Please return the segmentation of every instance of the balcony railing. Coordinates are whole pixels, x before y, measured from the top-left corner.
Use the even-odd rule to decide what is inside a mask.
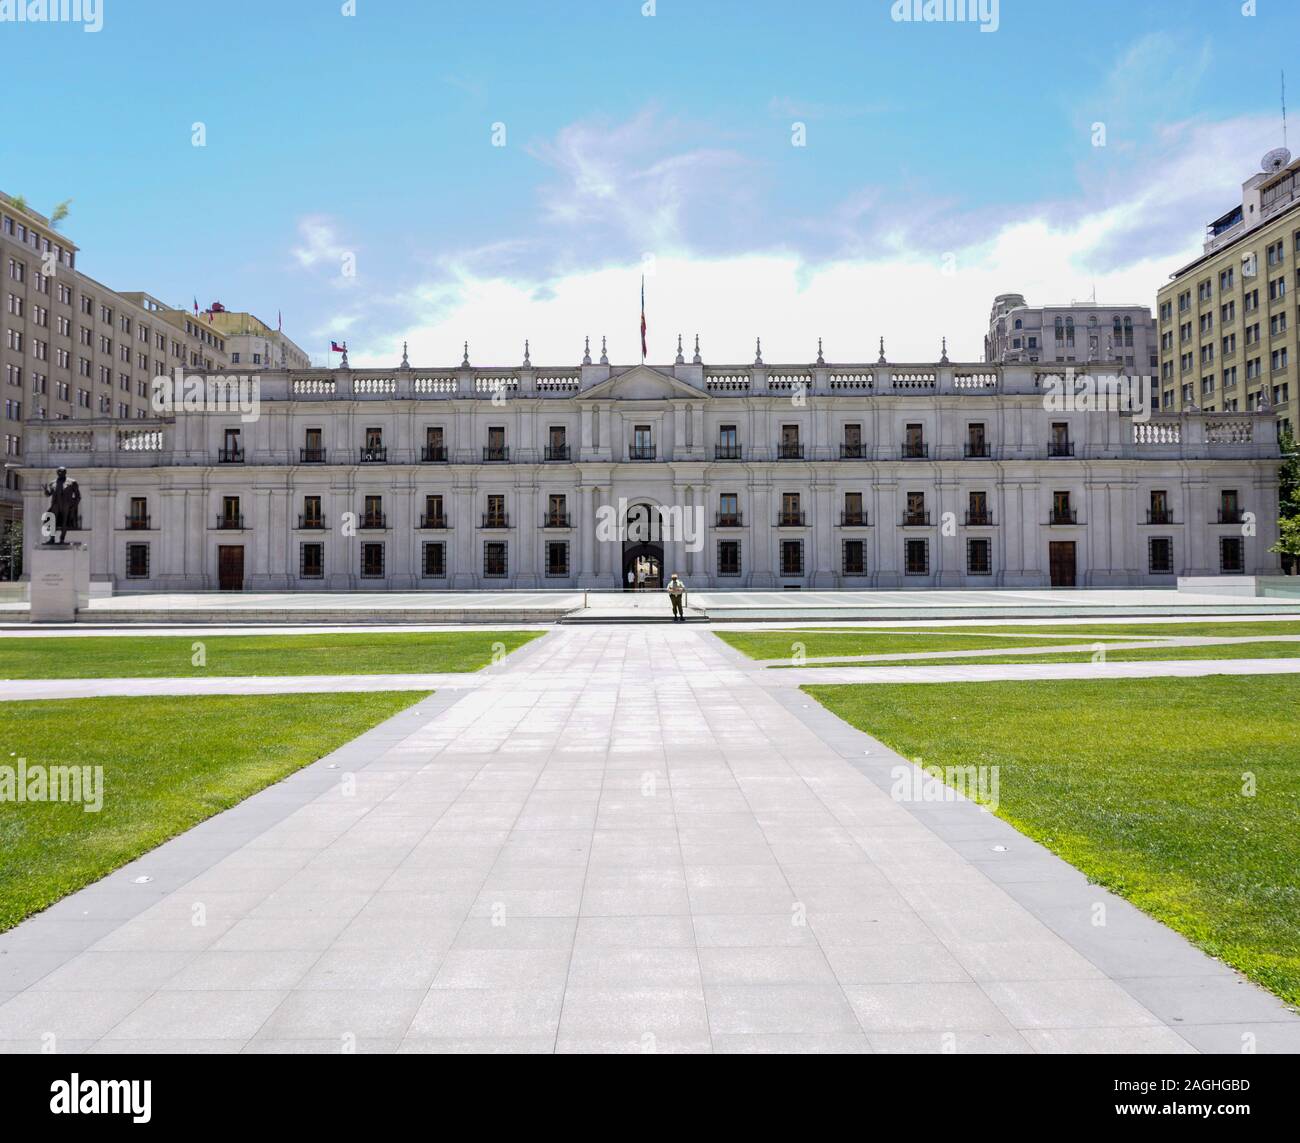
[[[498,446],[489,445],[483,447],[482,452],[483,461],[497,463],[508,462],[509,458],[509,447],[504,445]]]
[[[362,447],[359,451],[359,459],[360,463],[387,463],[387,448],[379,446],[372,446],[368,447]]]
[[[930,511],[912,511],[904,513],[902,522],[902,526],[907,527],[930,526]]]
[[[841,459],[863,459],[864,453],[864,446],[860,443],[841,443],[839,447],[839,454]]]
[[[1218,512],[1218,523],[1223,524],[1241,524],[1244,520],[1244,509],[1225,509],[1221,508]]]
[[[964,456],[968,459],[986,459],[990,458],[990,450],[987,442],[967,442],[964,447]]]
[[[504,529],[509,527],[509,518],[507,513],[485,513],[482,517],[482,527],[486,529]]]
[[[862,527],[869,526],[868,515],[866,511],[850,511],[846,510],[841,513],[841,525],[848,527]]]
[[[787,442],[783,441],[778,444],[778,460],[802,460],[804,455],[803,444],[796,442]]]
[[[298,528],[301,530],[324,530],[325,528],[323,517],[317,514],[306,514],[298,516]]]
[[[370,530],[381,530],[387,528],[385,512],[367,512],[361,514],[360,528]]]
[[[128,530],[149,530],[151,527],[151,517],[147,515],[130,514],[125,517],[125,528]]]
[[[1050,523],[1053,525],[1072,525],[1077,524],[1077,518],[1078,514],[1076,509],[1063,509],[1053,508],[1050,515]]]
[[[424,445],[421,450],[421,463],[445,463],[448,459],[448,454],[445,446],[440,446]]]
[[[1073,457],[1075,453],[1074,443],[1069,441],[1053,440],[1048,442],[1047,451],[1048,458],[1054,458]]]
[[[549,512],[544,516],[542,526],[544,528],[557,528],[562,529],[571,527],[571,517],[569,513],[565,512]]]
[[[901,455],[902,459],[927,459],[929,455],[928,443],[919,442],[908,442],[901,445]]]
[[[652,445],[633,445],[629,447],[629,460],[634,461],[653,461],[656,456],[656,446]]]
[[[545,446],[544,452],[544,460],[555,462],[566,462],[571,459],[570,448],[567,444],[553,444]]]
[[[446,516],[442,514],[421,514],[419,528],[430,530],[444,530],[449,527]]]
[[[743,526],[743,514],[738,512],[736,513],[728,513],[718,512],[715,517],[715,527],[722,528],[739,528]]]
[[[244,459],[244,451],[240,448],[222,448],[218,450],[218,457],[219,463],[227,464],[230,463],[243,463]]]
[[[967,526],[992,526],[994,522],[992,512],[985,510],[983,511],[967,511],[965,515],[965,521]]]
[[[805,525],[805,513],[802,511],[784,511],[779,513],[777,523],[777,527],[801,527]]]
[[[715,460],[742,460],[742,446],[735,444],[717,444],[715,447]]]
[[[218,530],[242,530],[244,527],[244,520],[242,515],[218,513],[216,526]]]
[[[1148,509],[1146,515],[1146,520],[1148,524],[1161,525],[1170,525],[1174,523],[1173,512],[1168,509]]]
[[[323,448],[307,448],[305,447],[300,449],[300,463],[324,463],[326,459],[326,450]]]

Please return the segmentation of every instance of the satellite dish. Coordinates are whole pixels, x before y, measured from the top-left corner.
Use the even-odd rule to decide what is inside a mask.
[[[1282,169],[1289,165],[1292,156],[1289,150],[1283,146],[1271,150],[1264,155],[1261,161],[1262,172],[1273,173]]]

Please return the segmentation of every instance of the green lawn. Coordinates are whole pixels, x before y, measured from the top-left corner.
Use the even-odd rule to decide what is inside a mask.
[[[717,632],[718,637],[746,655],[757,660],[791,658],[795,643],[802,643],[806,657],[889,654],[949,650],[981,650],[1016,646],[1013,636],[1036,636],[1024,639],[1024,644],[1035,645],[1050,641],[1040,636],[1060,637],[1061,643],[1133,638],[1149,639],[1164,636],[1244,637],[1255,635],[1300,635],[1300,621],[1245,621],[1226,623],[1133,624],[1097,624],[1046,626],[1009,626],[888,628],[830,631],[808,630]]]
[[[1300,658],[1300,641],[1288,643],[1248,643],[1192,647],[1178,646],[1127,649],[1106,648],[1105,661],[1236,659],[1277,658]],[[1092,651],[1083,652],[1015,653],[954,659],[950,658],[854,661],[831,663],[806,663],[804,669],[847,667],[922,666],[957,666],[1001,664],[1083,662],[1092,660]],[[789,664],[775,669],[793,669]]]
[[[103,767],[103,808],[97,813],[66,802],[0,801],[0,932],[145,853],[165,841],[334,750],[379,723],[429,696],[416,691],[321,695],[141,697],[0,702],[0,739],[5,749],[0,764],[16,770],[19,758],[32,765]]]
[[[31,679],[133,677],[177,677],[345,674],[401,674],[475,671],[490,663],[498,645],[509,653],[543,634],[538,631],[474,630],[428,633],[336,633],[303,635],[18,637],[0,639],[0,679]]]
[[[997,765],[1000,779],[999,815],[1082,870],[1092,880],[1113,890],[1292,1003],[1300,1003],[1300,687],[1300,675],[1251,677],[1153,678],[1134,682],[1101,680],[928,684],[809,686],[803,689],[845,720],[925,765]],[[1254,776],[1256,796],[1242,796],[1247,773]]]

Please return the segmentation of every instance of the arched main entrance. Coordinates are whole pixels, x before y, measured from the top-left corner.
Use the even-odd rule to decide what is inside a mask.
[[[623,547],[623,562],[622,579],[624,590],[640,590],[661,588],[663,584],[663,565],[664,555],[662,545],[651,543],[637,543],[625,540]]]
[[[661,532],[661,518],[659,508],[639,502],[628,507],[624,523],[622,573],[621,582],[624,590],[643,590],[662,588],[664,555]]]

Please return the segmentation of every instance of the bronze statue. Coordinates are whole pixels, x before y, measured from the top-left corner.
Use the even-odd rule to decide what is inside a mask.
[[[78,509],[81,498],[78,483],[67,479],[67,469],[60,467],[56,473],[56,482],[45,484],[44,491],[50,498],[49,508],[42,522],[42,530],[46,535],[46,544],[66,544],[66,531],[77,524]],[[50,517],[54,518],[50,527]]]

